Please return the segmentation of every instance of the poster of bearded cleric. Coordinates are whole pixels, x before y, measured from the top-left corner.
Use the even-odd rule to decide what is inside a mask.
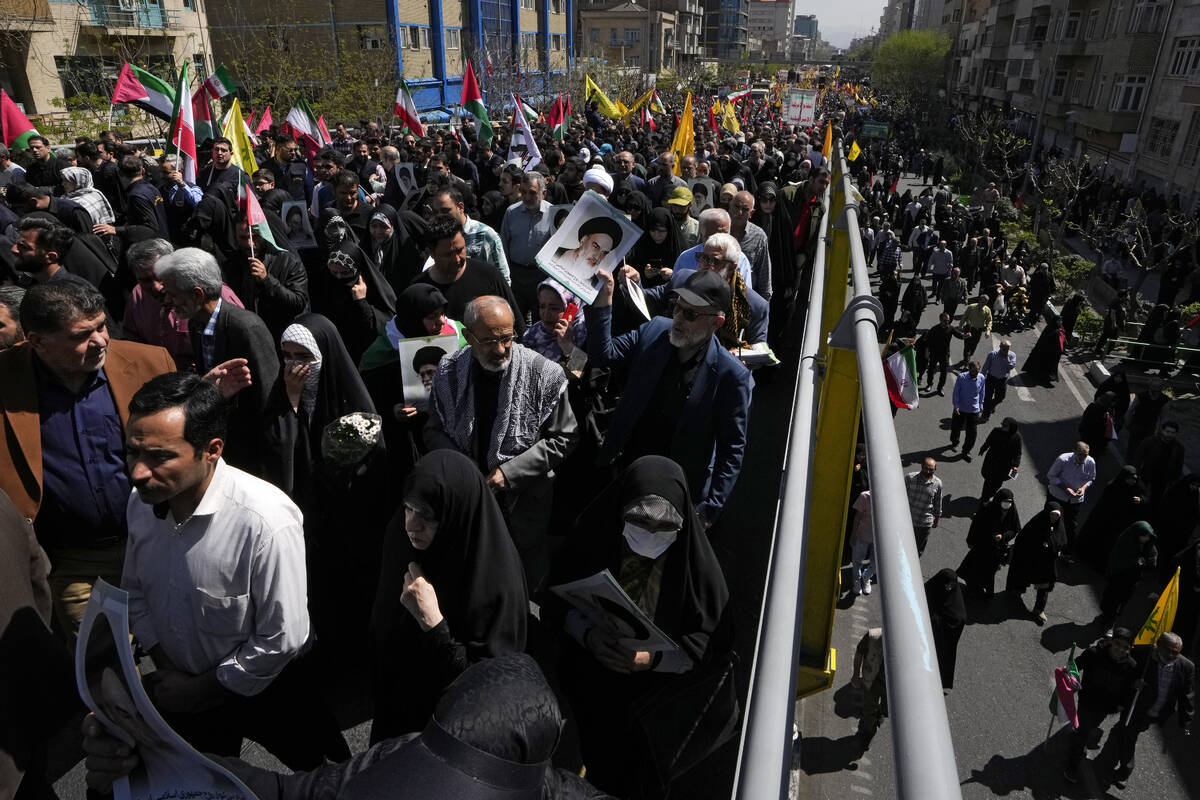
[[[584,193],[573,209],[538,253],[536,259],[539,267],[588,304],[593,303],[601,284],[595,273],[600,269],[613,272],[643,233],[624,215],[599,195],[590,190]]]

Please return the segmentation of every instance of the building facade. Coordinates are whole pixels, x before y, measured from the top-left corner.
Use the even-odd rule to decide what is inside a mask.
[[[323,49],[335,59],[344,51],[385,49],[396,54],[388,80],[405,79],[420,110],[443,108],[459,102],[465,63],[472,62],[485,92],[489,90],[487,77],[523,75],[531,101],[550,94],[551,77],[565,75],[573,63],[575,29],[572,23],[575,0],[375,0],[257,0],[252,5],[241,0],[207,0],[216,60],[232,61],[234,55],[267,40],[279,42],[278,47],[302,47],[307,42],[327,43]]]
[[[750,0],[748,17],[749,37],[761,40],[761,49],[752,48],[751,52],[755,55],[771,60],[787,61],[791,56],[793,35],[791,30],[794,22],[793,0]]]
[[[590,58],[602,58],[612,65],[639,68],[647,72],[656,73],[662,69],[673,70],[677,67],[678,40],[676,14],[670,11],[653,10],[633,2],[623,2],[607,8],[590,8],[581,10],[579,26],[581,34],[580,51]]]
[[[740,61],[746,59],[749,48],[749,10],[750,0],[705,0],[704,39],[709,57],[722,61]]]
[[[164,76],[174,76],[184,62],[191,62],[194,70],[207,77],[213,67],[207,21],[202,5],[193,0],[0,0],[0,84],[37,124],[37,116],[64,113],[66,102],[79,95],[109,95],[123,64],[129,60]]]

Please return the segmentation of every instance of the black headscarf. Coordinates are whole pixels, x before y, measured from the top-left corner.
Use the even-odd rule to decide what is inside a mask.
[[[966,610],[961,587],[957,574],[953,569],[943,568],[925,583],[925,592],[931,619],[935,618],[945,623],[962,625],[966,620]]]
[[[500,229],[507,206],[504,196],[497,190],[487,190],[480,199],[480,220],[496,231]],[[490,212],[484,214],[483,209],[484,202],[492,208]]]
[[[396,719],[376,720],[381,737],[421,728],[442,689],[469,665],[482,659],[524,650],[526,641],[528,602],[523,568],[497,501],[473,460],[455,450],[443,449],[431,452],[416,463],[404,486],[404,503],[438,524],[436,535],[427,550],[415,550],[406,532],[404,507],[398,510],[385,533],[381,575],[371,624],[378,662],[377,695],[390,695],[405,708]],[[434,588],[450,636],[460,646],[440,649],[436,656],[420,657],[415,649],[430,641],[400,601],[409,562],[416,562]]]
[[[750,220],[760,226],[767,237],[770,257],[773,270],[772,285],[781,287],[780,291],[794,285],[794,269],[795,261],[793,232],[795,227],[776,183],[772,181],[766,181],[759,185],[756,195],[756,208]],[[768,195],[776,197],[775,210],[769,215],[762,210],[761,199]]]
[[[396,298],[396,326],[403,338],[422,337],[429,335],[424,326],[423,318],[447,306],[447,300],[439,289],[431,284],[418,283],[405,288]]]
[[[679,233],[678,227],[668,209],[659,206],[650,212],[644,234],[637,240],[630,262],[639,271],[648,264],[672,268],[680,252]],[[649,233],[655,228],[664,228],[668,233],[662,244],[656,244]]]
[[[624,556],[630,552],[623,537],[624,510],[631,501],[654,494],[667,501],[683,519],[682,527],[667,552],[653,621],[698,663],[721,653],[725,643],[709,642],[728,603],[729,593],[722,570],[695,512],[686,477],[677,463],[662,456],[646,456],[636,460],[625,470],[580,514],[575,526],[576,562],[559,583],[592,575],[606,568],[617,574]]]
[[[1011,531],[1014,536],[1021,529],[1021,525],[1012,490],[1006,488],[1000,488],[993,497],[978,510],[972,521],[967,538],[967,544],[971,547],[985,547],[993,543],[995,534],[1004,534]],[[1001,503],[1007,501],[1012,505],[1006,510],[1001,507]]]
[[[396,297],[391,285],[384,277],[372,259],[353,240],[347,239],[330,249],[330,254],[326,261],[332,259],[335,253],[343,254],[351,259],[367,286],[366,300],[376,309],[394,316]],[[326,266],[324,274],[328,281],[352,286],[356,282],[357,277],[339,279],[334,277]]]
[[[381,273],[397,295],[421,272],[425,257],[421,243],[427,226],[423,219],[412,211],[399,212],[389,204],[381,204],[374,209],[372,217],[380,215],[386,218],[392,230],[392,235],[383,245],[381,251],[377,252],[373,241],[369,243],[369,249],[378,266]]]

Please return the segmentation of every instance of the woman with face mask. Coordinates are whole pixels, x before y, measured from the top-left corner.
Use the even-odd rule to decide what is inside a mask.
[[[642,781],[652,776],[650,739],[655,739],[636,718],[636,710],[648,700],[677,686],[682,674],[704,669],[728,654],[731,642],[718,627],[729,597],[723,573],[697,517],[684,474],[678,465],[664,457],[648,456],[636,460],[582,512],[552,585],[573,581],[608,570],[639,609],[679,647],[676,651],[655,654],[615,638],[611,626],[598,624],[574,609],[568,611],[552,592],[543,607],[543,622],[562,620],[563,630],[560,672],[564,689],[578,718],[583,760],[594,785],[620,797],[641,796]]]
[[[1057,559],[1064,550],[1067,542],[1062,520],[1062,509],[1058,502],[1051,500],[1046,502],[1044,509],[1033,517],[1022,529],[1013,548],[1011,565],[1008,573],[1005,592],[1015,595],[1017,600],[1031,584],[1036,588],[1036,599],[1031,615],[1040,626],[1046,623],[1045,609],[1049,594],[1053,589],[1057,579]]]
[[[404,486],[402,506],[386,530],[379,584],[370,623],[375,705],[371,742],[418,730],[424,727],[443,689],[470,665],[486,658],[524,650],[529,609],[523,568],[498,505],[474,461],[458,452],[445,449],[434,451],[416,463]]]
[[[980,497],[981,505],[989,500],[1006,480],[1012,478],[1019,469],[1022,455],[1022,441],[1019,431],[1019,425],[1015,419],[1007,417],[994,429],[988,435],[979,451],[983,458],[981,472],[984,482]]]
[[[995,495],[982,505],[973,519],[967,537],[968,552],[957,571],[969,591],[989,600],[994,592],[994,579],[1001,566],[1007,562],[1011,543],[1021,528],[1011,489],[1000,489]]]

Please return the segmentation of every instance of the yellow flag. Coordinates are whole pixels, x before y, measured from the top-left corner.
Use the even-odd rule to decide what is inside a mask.
[[[621,114],[617,107],[599,88],[589,76],[585,76],[585,101],[596,101],[598,112],[607,117],[614,119],[620,118]]]
[[[851,149],[847,157],[848,161],[852,162],[856,160],[861,154],[861,150],[856,140],[852,145]]]
[[[623,117],[629,114],[629,109],[619,99],[614,101],[619,116]]]
[[[248,176],[252,176],[258,169],[258,165],[254,155],[253,149],[242,114],[239,99],[235,97],[222,128],[222,136],[230,140],[232,144],[232,162],[243,170]]]
[[[726,101],[723,107],[723,111],[720,123],[722,127],[734,134],[740,133],[740,125],[737,116],[735,107],[733,103]]]
[[[650,101],[654,93],[654,89],[650,89],[635,101],[634,105],[626,110],[622,118],[622,122],[627,123],[629,118],[641,108],[645,104]]]
[[[827,129],[824,142],[822,149],[822,155],[827,161],[830,159],[832,150],[832,123],[830,120],[827,124]]]
[[[836,80],[840,75],[840,65],[838,65],[835,69],[834,75],[833,76]]]
[[[1175,620],[1179,597],[1179,586],[1180,570],[1177,566],[1174,575],[1162,593],[1147,619],[1137,634],[1134,645],[1155,644],[1161,634],[1170,630]]]
[[[684,157],[690,155],[695,155],[692,103],[692,96],[690,91],[687,96],[671,146],[671,151],[674,156],[674,174],[678,177],[681,173],[681,168]]]

